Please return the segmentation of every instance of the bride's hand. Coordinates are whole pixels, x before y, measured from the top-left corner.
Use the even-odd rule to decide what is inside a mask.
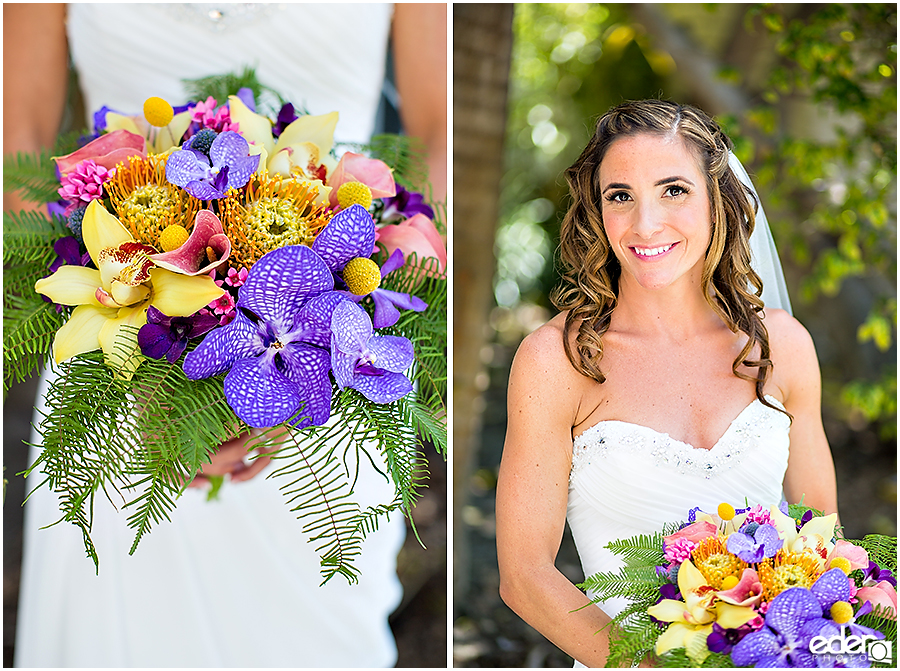
[[[229,475],[231,482],[235,483],[250,480],[264,470],[272,459],[267,455],[277,449],[270,445],[253,447],[258,438],[253,433],[244,433],[220,445],[218,449],[211,457],[211,462],[202,466],[188,487],[206,487],[210,483],[209,476],[222,476]],[[254,453],[260,456],[251,459]]]

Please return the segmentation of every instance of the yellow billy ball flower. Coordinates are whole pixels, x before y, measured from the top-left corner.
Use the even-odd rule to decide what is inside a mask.
[[[853,617],[853,609],[850,603],[845,601],[838,601],[831,606],[830,613],[832,618],[836,624],[844,624],[850,621]]]
[[[730,504],[726,503],[721,503],[718,507],[717,511],[719,516],[723,521],[727,521],[732,520],[735,516],[735,509]]]
[[[847,558],[843,557],[835,557],[830,561],[829,566],[831,568],[840,568],[845,574],[849,574],[851,570],[851,566],[850,562]]]
[[[171,224],[163,230],[159,237],[159,245],[164,252],[169,252],[178,248],[188,240],[189,236],[188,232],[183,226],[176,224]]]
[[[381,276],[380,269],[377,264],[370,259],[361,257],[358,257],[351,260],[345,265],[342,276],[350,291],[353,295],[363,296],[367,295],[379,287]]]
[[[728,590],[733,588],[739,583],[739,579],[734,575],[727,575],[722,581],[722,590]]]
[[[337,198],[341,208],[345,209],[354,204],[358,204],[368,210],[372,203],[372,193],[368,186],[359,182],[346,182],[340,186],[337,192]]]
[[[157,127],[164,127],[168,125],[174,117],[174,111],[171,105],[163,99],[158,97],[150,97],[144,103],[143,108],[144,116],[151,125]]]

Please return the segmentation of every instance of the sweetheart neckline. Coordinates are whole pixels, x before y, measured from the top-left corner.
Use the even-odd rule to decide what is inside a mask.
[[[761,403],[760,399],[756,398],[744,407],[730,423],[720,438],[709,448],[696,447],[689,443],[673,438],[670,434],[639,424],[622,420],[600,420],[581,433],[573,439],[573,444],[592,433],[602,425],[617,424],[633,427],[666,438],[674,443],[685,446],[692,450],[707,452],[712,452],[720,446],[742,417],[758,404],[765,409],[771,409]],[[777,406],[784,409],[783,404],[776,398],[768,394],[763,396]]]

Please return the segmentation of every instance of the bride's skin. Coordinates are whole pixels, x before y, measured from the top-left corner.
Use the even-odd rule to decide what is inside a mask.
[[[579,609],[590,601],[554,565],[565,525],[573,437],[602,420],[615,419],[649,427],[702,450],[713,447],[735,417],[756,398],[754,385],[733,375],[732,365],[747,336],[732,333],[708,304],[700,290],[703,259],[711,233],[709,198],[700,162],[681,140],[643,133],[614,140],[599,169],[603,222],[612,248],[622,267],[618,303],[604,338],[603,370],[608,379],[602,385],[574,370],[563,349],[564,312],[525,338],[516,355],[509,380],[508,425],[497,490],[497,540],[502,599],[521,617],[564,651],[587,666],[604,666],[608,650],[607,633],[598,631],[611,620],[598,607]],[[812,340],[804,327],[784,310],[766,309],[765,316],[774,367],[764,392],[778,399],[793,416],[790,432],[790,454],[784,484],[786,499],[837,513],[834,467],[821,420],[819,367]]]
[[[66,5],[54,3],[4,4],[3,153],[32,152],[53,146],[62,118],[68,83]],[[402,118],[406,133],[424,142],[433,200],[442,202],[446,196],[447,158],[446,125],[446,5],[430,3],[399,3],[395,6],[391,31],[397,88],[403,101]],[[270,461],[264,452],[252,461],[246,459],[255,442],[251,434],[243,434],[223,444],[192,482],[191,487],[207,486],[209,475],[229,475],[232,482],[248,481],[262,471]],[[4,210],[38,209],[37,205],[23,201],[16,193],[4,193]]]

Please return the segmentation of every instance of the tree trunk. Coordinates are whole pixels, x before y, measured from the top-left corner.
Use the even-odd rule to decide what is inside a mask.
[[[454,145],[453,150],[453,380],[454,538],[455,594],[464,595],[467,575],[464,528],[461,513],[466,501],[473,454],[477,451],[482,401],[476,378],[483,367],[480,354],[488,339],[488,326],[494,269],[494,240],[497,224],[500,183],[503,172],[503,147],[506,123],[507,91],[511,53],[513,4],[456,4],[453,8],[454,29],[453,92]]]

